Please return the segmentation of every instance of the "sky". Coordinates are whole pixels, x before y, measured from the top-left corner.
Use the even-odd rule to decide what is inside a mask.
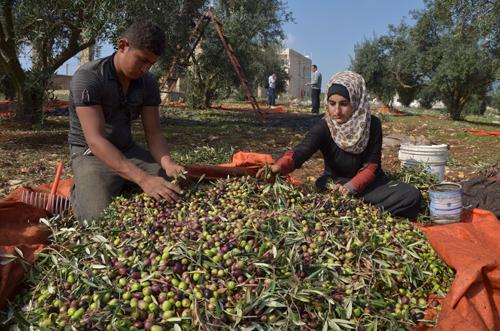
[[[288,8],[293,14],[295,23],[287,23],[284,27],[287,36],[286,46],[304,55],[309,56],[322,74],[324,86],[334,73],[348,69],[351,63],[351,59],[354,55],[354,49],[355,45],[375,36],[380,36],[387,33],[389,24],[397,25],[403,20],[412,26],[410,11],[415,9],[419,10],[424,8],[423,0],[308,0],[288,0]]]
[[[288,0],[288,9],[293,13],[295,23],[285,23],[284,28],[287,37],[285,42],[286,46],[304,55],[309,56],[322,74],[324,85],[335,72],[348,69],[354,52],[355,45],[367,39],[372,39],[375,35],[379,36],[387,33],[389,24],[398,25],[403,19],[407,24],[412,24],[410,12],[411,10],[424,8],[423,0],[306,0]],[[57,72],[61,74],[73,74],[77,67],[79,62],[77,58],[72,58],[60,67]],[[103,45],[100,55],[102,57],[109,55],[113,52],[113,47],[109,45]]]

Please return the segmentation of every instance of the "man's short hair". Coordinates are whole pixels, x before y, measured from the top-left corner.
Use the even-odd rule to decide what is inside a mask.
[[[312,63],[312,67],[316,69],[317,69],[317,65],[313,64]]]
[[[133,23],[121,36],[122,38],[126,38],[130,46],[137,49],[148,50],[155,54],[159,56],[162,55],[165,49],[165,45],[166,41],[165,34],[161,28],[157,25],[151,21],[147,20],[141,20]]]

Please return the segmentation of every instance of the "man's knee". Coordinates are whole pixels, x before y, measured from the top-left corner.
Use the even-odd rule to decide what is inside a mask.
[[[75,184],[71,196],[71,200],[73,207],[73,211],[77,219],[81,222],[85,220],[90,221],[97,220],[112,200],[113,194],[108,187],[104,187],[94,186],[93,188],[81,184],[79,185]]]
[[[71,202],[73,206],[73,211],[76,217],[80,221],[90,221],[98,219],[101,213],[111,202],[113,197],[119,194],[124,183],[123,179],[117,175],[108,173],[103,173],[98,169],[93,169],[91,167],[75,172],[74,185],[71,195]]]

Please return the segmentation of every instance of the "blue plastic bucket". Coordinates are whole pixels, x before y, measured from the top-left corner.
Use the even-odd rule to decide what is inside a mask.
[[[440,224],[454,223],[460,221],[462,213],[462,188],[460,184],[443,182],[442,183],[431,186],[429,191],[430,201],[430,215],[433,222]]]

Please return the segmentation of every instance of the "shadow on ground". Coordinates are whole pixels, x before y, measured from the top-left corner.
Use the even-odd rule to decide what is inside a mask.
[[[200,118],[199,114],[189,117],[189,112],[183,114],[189,118],[184,118],[178,117],[179,113],[173,114],[173,116],[168,113],[162,117],[162,124],[177,126],[200,126],[221,127],[238,124],[256,128],[272,128],[295,129],[303,131],[307,131],[319,120],[323,117],[323,115],[298,113],[266,113],[264,122],[260,123],[257,119],[254,112],[245,110],[237,111],[214,111],[212,110],[210,114],[206,114]]]

